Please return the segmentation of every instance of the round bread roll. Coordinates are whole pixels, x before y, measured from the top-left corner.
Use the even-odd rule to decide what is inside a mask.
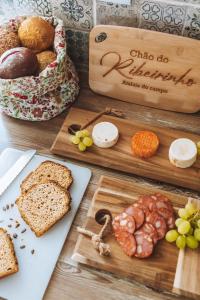
[[[42,72],[49,64],[55,60],[56,60],[57,55],[56,57],[56,54],[52,51],[47,51],[49,50],[45,51],[44,51],[38,54],[37,53],[37,57],[39,65],[39,72]]]
[[[15,32],[9,31],[5,29],[4,29],[0,31],[0,56],[6,51],[10,49],[15,48],[20,46],[20,41],[17,34]]]
[[[49,23],[40,17],[34,16],[35,17],[30,17],[23,21],[20,26],[18,32],[19,37],[22,45],[32,50],[42,51],[47,49],[53,45],[55,31],[53,26]]]
[[[7,51],[1,56],[0,61],[0,78],[7,79],[13,79],[26,76],[35,75],[38,70],[38,63],[36,54],[35,54],[29,49],[21,47],[11,49]]]

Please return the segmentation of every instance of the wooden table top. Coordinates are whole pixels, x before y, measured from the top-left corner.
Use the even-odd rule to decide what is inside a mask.
[[[73,224],[67,240],[64,246],[51,280],[45,295],[44,300],[62,300],[66,299],[75,300],[85,299],[90,300],[100,300],[104,299],[115,300],[134,300],[138,299],[147,300],[154,300],[185,299],[182,297],[177,297],[171,294],[165,294],[158,291],[154,291],[135,282],[129,281],[125,278],[119,278],[108,273],[77,264],[70,259],[77,239],[76,227],[83,224],[92,198],[99,179],[101,175],[113,176],[134,182],[147,183],[154,186],[192,196],[197,196],[197,193],[172,186],[130,175],[107,169],[78,162],[78,164],[88,167],[92,170],[93,176]],[[200,135],[200,113],[194,114],[183,114],[159,110],[155,109],[119,101],[102,96],[96,95],[86,88],[82,88],[81,92],[75,106],[96,111],[101,111],[107,106],[114,107],[125,111],[128,117],[148,124],[189,131]],[[15,147],[20,149],[35,148],[40,154],[51,155],[50,148],[63,122],[67,112],[49,121],[41,122],[32,122],[17,120],[0,113],[0,151],[7,147]]]

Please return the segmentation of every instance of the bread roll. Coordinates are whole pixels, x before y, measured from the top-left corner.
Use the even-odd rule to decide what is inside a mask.
[[[35,75],[38,70],[38,63],[36,54],[35,54],[29,49],[21,47],[11,49],[7,51],[1,56],[0,61],[0,78],[7,79],[13,79],[26,76]]]
[[[40,51],[45,50],[52,46],[53,44],[55,31],[53,26],[49,23],[40,17],[30,17],[23,21],[20,26],[18,32],[18,33],[21,43],[23,46],[33,50]]]
[[[20,41],[17,34],[14,32],[6,30],[8,29],[4,29],[0,31],[0,56],[6,51],[10,49],[15,48],[20,46]]]
[[[44,51],[38,54],[37,53],[37,57],[39,65],[39,72],[42,72],[49,64],[55,60],[56,60],[56,54],[52,51],[47,51],[49,50],[45,51]]]

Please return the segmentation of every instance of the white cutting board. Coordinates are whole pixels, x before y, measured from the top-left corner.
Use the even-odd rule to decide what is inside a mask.
[[[18,235],[17,239],[13,239],[17,258],[19,265],[19,272],[6,278],[0,279],[0,296],[9,300],[38,300],[42,299],[62,248],[87,186],[91,176],[91,170],[72,164],[42,156],[36,154],[24,169],[0,198],[0,221],[4,219],[4,222],[0,223],[0,227],[6,228],[10,234],[17,233]],[[72,198],[72,208],[69,214],[68,214],[48,232],[43,237],[37,238],[21,218],[16,206],[5,211],[2,209],[8,204],[14,203],[20,192],[20,184],[27,174],[37,167],[39,164],[46,160],[50,160],[58,162],[68,167],[72,172],[74,181],[70,191]],[[18,159],[23,152],[12,148],[7,148],[0,154],[0,176],[2,176],[8,168],[12,166],[14,162]],[[20,222],[21,226],[17,228],[13,227],[8,229],[8,225],[12,225],[16,223],[8,219],[11,218]],[[20,249],[20,245],[26,245],[25,249]],[[21,234],[21,231],[26,227],[26,232]],[[35,249],[35,253],[31,254],[31,249]]]

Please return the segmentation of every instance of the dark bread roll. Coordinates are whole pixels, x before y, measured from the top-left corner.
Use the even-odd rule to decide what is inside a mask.
[[[21,47],[16,47],[18,48],[14,48],[7,51],[1,56],[0,61],[0,78],[7,79],[14,79],[20,77],[35,75],[37,72],[39,67],[37,57],[35,53],[34,53],[29,49]]]

